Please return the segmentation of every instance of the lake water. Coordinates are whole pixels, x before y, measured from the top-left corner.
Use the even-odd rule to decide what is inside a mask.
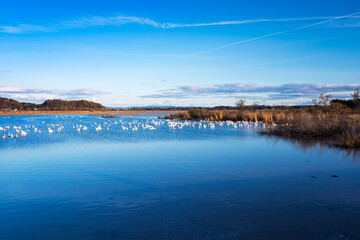
[[[182,122],[172,124],[153,116],[139,116],[103,119],[97,116],[15,116],[0,118],[0,136],[5,135],[5,139],[0,139],[0,239],[212,239],[360,239],[360,164],[356,155],[323,147],[319,144],[305,144],[262,136],[256,133],[262,126],[231,124],[215,124],[215,128],[204,122],[195,126]],[[26,132],[26,136],[15,138],[22,131]],[[102,131],[95,130],[101,124]],[[12,133],[14,137],[9,139],[8,133]],[[49,134],[48,128],[54,131]]]

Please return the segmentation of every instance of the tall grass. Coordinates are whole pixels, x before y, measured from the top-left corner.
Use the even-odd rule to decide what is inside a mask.
[[[333,108],[313,109],[291,109],[279,110],[275,109],[256,110],[252,111],[248,110],[238,111],[240,110],[217,110],[193,109],[185,113],[176,114],[168,117],[169,119],[188,120],[223,121],[231,120],[232,121],[249,121],[253,122],[260,121],[264,123],[265,127],[261,132],[261,134],[280,136],[298,139],[315,139],[322,140],[333,146],[345,148],[360,148],[360,115],[356,114],[352,114],[347,111],[339,111]]]
[[[344,148],[360,148],[360,118],[356,115],[347,115],[349,114],[336,115],[323,113],[313,114],[300,112],[292,115],[292,118],[286,118],[269,127],[265,128],[261,133],[263,134],[280,136],[301,139],[313,139],[326,140],[331,145]]]
[[[168,119],[185,120],[194,120],[217,121],[229,121],[227,120],[236,121],[249,121],[254,122],[261,121],[265,123],[273,122],[274,121],[284,119],[287,115],[283,111],[275,110],[261,110],[251,111],[247,110],[243,111],[235,110],[217,110],[197,109],[193,109],[187,112],[171,115],[167,117]]]

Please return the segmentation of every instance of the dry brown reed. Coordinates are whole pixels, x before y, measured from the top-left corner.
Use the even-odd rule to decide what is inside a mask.
[[[254,122],[261,121],[266,126],[261,133],[263,134],[280,136],[298,139],[313,139],[324,140],[331,145],[344,148],[360,148],[360,114],[353,114],[325,109],[327,111],[314,109],[301,109],[281,110],[275,109],[268,109],[251,111],[247,110],[219,110],[193,109],[187,112],[172,115],[168,117],[169,119],[186,120],[224,121],[230,120],[233,121],[249,121]]]
[[[217,121],[225,121],[229,120],[234,121],[249,121],[254,122],[261,121],[265,123],[269,123],[280,119],[284,119],[287,115],[283,112],[279,112],[278,110],[261,110],[251,111],[247,110],[243,111],[235,110],[217,110],[197,109],[193,109],[187,112],[171,115],[167,119],[186,120],[194,120]]]
[[[301,139],[316,139],[328,141],[328,144],[338,147],[347,148],[360,148],[360,123],[359,116],[346,114],[337,115],[325,113],[310,114],[312,113],[299,112],[288,116],[290,117],[277,122],[276,124],[264,129],[261,134],[273,135]]]

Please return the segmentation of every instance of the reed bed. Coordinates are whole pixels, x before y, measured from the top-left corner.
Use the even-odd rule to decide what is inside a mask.
[[[218,110],[194,109],[187,112],[172,115],[168,117],[169,119],[186,120],[224,121],[249,121],[253,122],[262,121],[265,127],[259,134],[279,136],[297,139],[321,140],[327,142],[329,145],[342,148],[351,148],[360,149],[360,115],[346,112],[330,111],[308,109],[293,109],[287,110],[269,109],[252,111],[248,110],[238,111],[240,110]]]
[[[316,114],[302,113],[295,113],[290,120],[290,118],[286,118],[262,130],[261,134],[273,135],[301,139],[313,139],[326,140],[329,144],[337,147],[350,148],[360,148],[360,120],[359,115],[348,115],[350,114],[337,115],[321,113]]]
[[[260,121],[266,123],[272,122],[286,118],[289,113],[285,113],[284,111],[274,110],[257,110],[253,111],[247,110],[243,111],[235,110],[217,110],[197,109],[193,109],[187,112],[175,114],[166,117],[167,119],[184,120],[192,120],[199,121],[197,120],[212,121],[246,121],[255,122]]]

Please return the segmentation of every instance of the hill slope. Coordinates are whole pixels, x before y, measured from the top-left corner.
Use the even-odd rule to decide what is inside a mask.
[[[11,99],[4,98],[0,98],[0,110],[9,109],[16,110],[14,109],[21,110],[32,110],[39,109],[37,110],[56,111],[69,111],[92,110],[105,110],[106,108],[102,105],[98,103],[93,102],[84,100],[68,101],[61,100],[57,99],[51,100],[47,100],[41,104],[25,103],[21,103],[15,100]]]

